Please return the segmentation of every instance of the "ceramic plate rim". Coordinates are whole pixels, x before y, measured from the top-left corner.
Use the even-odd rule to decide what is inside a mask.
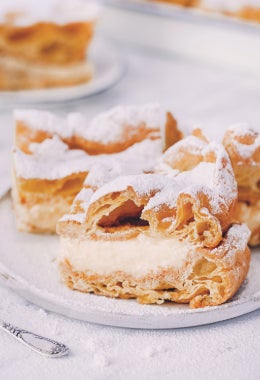
[[[87,313],[86,309],[76,310],[80,303],[75,299],[69,309],[64,298],[46,289],[42,292],[43,289],[35,284],[29,284],[29,280],[16,273],[2,262],[0,257],[0,280],[1,284],[10,288],[15,292],[34,304],[49,310],[66,316],[72,318],[99,324],[121,327],[148,329],[151,328],[161,329],[187,327],[202,325],[233,318],[242,315],[260,308],[260,290],[256,290],[255,292],[230,301],[222,305],[209,307],[198,309],[189,309],[186,305],[182,308],[174,308],[174,305],[167,305],[157,306],[150,305],[143,310],[141,314],[137,313],[139,304],[136,303],[136,313],[135,309],[114,311],[112,306],[105,311],[102,302],[98,306],[98,296],[86,294],[85,297],[94,297],[94,304],[88,304]],[[10,195],[7,195],[0,200],[0,206],[5,202],[10,202]],[[112,302],[121,302],[122,300],[109,299],[110,305],[113,306]],[[135,303],[135,299],[126,301]],[[189,317],[194,319],[189,321]],[[148,322],[145,318],[149,318]]]

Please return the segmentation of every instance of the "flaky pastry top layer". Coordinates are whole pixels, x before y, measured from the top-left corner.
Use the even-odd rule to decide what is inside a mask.
[[[230,157],[238,185],[238,199],[243,202],[245,202],[249,205],[256,205],[260,200],[260,134],[258,131],[251,128],[246,124],[238,124],[229,127],[224,136],[223,143]]]
[[[237,187],[230,161],[227,154],[221,145],[213,143],[209,144],[198,139],[199,150],[195,155],[200,157],[195,166],[193,161],[182,170],[176,164],[168,173],[148,174],[118,177],[96,190],[88,186],[83,189],[75,200],[70,215],[64,216],[58,224],[58,232],[62,235],[78,235],[94,239],[126,239],[134,237],[142,232],[153,235],[176,236],[182,239],[188,239],[197,244],[207,247],[216,247],[222,239],[223,235],[233,221],[233,214],[237,196]],[[187,151],[192,152],[192,146],[194,139],[187,138],[177,143],[165,153],[163,159],[168,159],[170,154],[169,150],[175,150],[174,156],[178,158],[184,146]]]
[[[166,112],[158,103],[139,106],[119,106],[100,114],[91,120],[82,114],[78,113],[73,113],[69,114],[65,117],[60,117],[49,112],[33,110],[15,110],[14,115],[16,126],[15,145],[24,152],[30,154],[30,143],[35,142],[40,143],[46,139],[58,135],[71,149],[82,149],[87,153],[92,155],[103,154],[113,154],[124,150],[136,143],[140,142],[146,139],[154,140],[158,139],[162,139],[162,147],[169,146],[183,137],[182,133],[178,130],[176,121],[171,114]]]
[[[236,124],[229,127],[226,132],[224,138],[223,142],[230,156],[232,162],[236,163],[236,165],[249,165],[254,166],[256,165],[260,167],[260,132],[252,128],[248,124],[244,123],[242,124]]]

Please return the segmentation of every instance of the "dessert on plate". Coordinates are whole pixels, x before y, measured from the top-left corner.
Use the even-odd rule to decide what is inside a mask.
[[[13,184],[12,193],[18,230],[32,232],[55,232],[58,219],[69,211],[71,203],[84,184],[96,189],[106,182],[121,174],[135,174],[152,172],[157,159],[165,148],[182,138],[183,134],[178,128],[175,119],[158,104],[148,104],[141,106],[134,106],[116,107],[99,115],[90,121],[83,114],[73,113],[65,117],[59,117],[49,112],[32,110],[18,110],[14,112],[16,126],[15,133],[15,146],[13,154]]]
[[[223,144],[228,154],[232,164],[236,181],[238,185],[238,202],[236,207],[235,216],[238,221],[246,223],[251,231],[251,235],[248,243],[252,246],[260,244],[260,137],[259,132],[251,128],[246,124],[236,124],[228,128],[224,135]],[[166,173],[174,168],[175,163],[179,161],[178,155],[172,153],[175,149],[173,145],[165,154],[156,169]],[[196,156],[192,155],[192,150],[196,150],[197,140],[190,136],[191,152],[184,154],[191,156],[195,164],[196,160]],[[207,142],[209,142],[200,129],[195,129],[192,134]],[[179,142],[179,148],[183,142]]]
[[[258,0],[200,0],[199,5],[206,10],[220,12],[230,16],[233,16],[251,21],[260,22],[260,4]]]
[[[238,204],[236,210],[236,215],[239,220],[246,223],[252,232],[249,242],[252,246],[260,244],[260,133],[251,128],[246,124],[238,124],[229,127],[224,136],[223,143],[230,157],[238,186]]]
[[[150,173],[119,176],[96,188],[86,183],[73,202],[70,212],[61,218],[57,225],[57,229],[61,242],[59,257],[62,279],[69,288],[111,297],[128,298],[135,298],[141,303],[155,303],[160,304],[166,301],[189,303],[192,308],[218,305],[228,300],[236,292],[247,275],[250,259],[250,252],[246,244],[250,233],[246,225],[236,223],[234,215],[237,201],[237,186],[229,157],[221,144],[207,143],[203,137],[198,135],[185,138],[176,143],[165,152],[156,168],[156,173]]]
[[[158,0],[161,1],[166,2],[186,7],[195,7],[200,8],[207,11],[221,13],[226,15],[244,19],[249,21],[260,22],[260,5],[259,0]]]
[[[14,90],[43,88],[61,86],[68,86],[86,82],[90,80],[93,74],[93,69],[86,56],[87,51],[92,38],[95,24],[99,11],[98,5],[82,0],[49,0],[39,1],[36,5],[34,0],[1,0],[0,5],[0,90]]]

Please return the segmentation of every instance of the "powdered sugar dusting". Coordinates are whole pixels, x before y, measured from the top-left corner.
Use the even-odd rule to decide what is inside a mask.
[[[55,135],[52,139],[47,139],[45,140],[41,143],[31,143],[29,147],[29,149],[35,157],[56,157],[62,155],[69,150],[67,144],[63,143],[59,138],[59,137]]]
[[[66,214],[58,221],[62,222],[66,222],[67,221],[79,223],[79,224],[83,224],[85,222],[86,218],[86,214],[85,212],[83,213],[76,213]]]
[[[116,140],[120,140],[124,139],[125,128],[129,126],[137,126],[145,124],[147,129],[161,129],[164,127],[166,119],[166,113],[159,104],[155,103],[156,104],[149,104],[141,106],[119,106],[101,114],[94,118],[87,128],[81,129],[80,134],[88,140],[95,141],[101,141],[104,143],[110,143]],[[128,134],[134,133],[134,130],[129,130]],[[77,123],[76,125],[81,125]]]
[[[215,164],[211,163],[205,163],[203,162],[196,166],[193,170],[179,173],[172,179],[171,186],[165,186],[163,191],[159,192],[153,197],[149,201],[144,210],[144,211],[158,208],[163,204],[167,204],[171,208],[176,207],[177,198],[181,193],[190,194],[196,197],[199,192],[203,192],[212,197],[212,191],[210,190],[213,186],[213,181],[215,170]]]
[[[14,111],[14,119],[21,122],[35,130],[41,130],[53,134],[57,134],[63,138],[69,138],[75,136],[80,136],[88,141],[99,142],[105,144],[113,143],[117,141],[121,141],[125,139],[126,128],[129,136],[136,131],[134,127],[145,125],[148,130],[163,130],[166,120],[166,111],[157,103],[153,103],[140,106],[118,106],[106,112],[100,114],[89,122],[86,117],[79,113],[73,113],[69,114],[65,117],[60,117],[46,111],[28,110],[18,110]],[[129,130],[129,126],[133,128]]]
[[[246,224],[238,225],[240,224],[234,224],[228,231],[226,236],[226,240],[224,240],[224,250],[226,253],[224,260],[229,263],[230,266],[234,265],[234,262],[236,258],[236,252],[241,251],[243,252],[246,249],[251,232],[250,231]],[[217,247],[212,250],[212,255],[217,257],[218,255],[219,248]]]
[[[63,178],[74,173],[87,172],[90,174],[87,180],[89,186],[98,187],[119,175],[126,174],[137,174],[151,171],[161,152],[161,142],[158,140],[145,140],[130,147],[122,152],[113,154],[106,154],[95,156],[89,155],[82,150],[71,149],[56,136],[51,139],[45,139],[41,144],[35,143],[29,145],[34,155],[26,154],[17,149],[14,150],[14,164],[17,176],[27,179],[31,179],[35,178],[53,180]]]
[[[15,110],[13,114],[15,122],[21,122],[32,129],[46,132],[52,134],[56,134],[63,138],[69,138],[73,136],[75,132],[73,127],[71,126],[69,121],[73,114],[68,115],[68,116],[63,118],[54,114],[50,112],[37,110]]]
[[[128,175],[139,174],[153,171],[156,161],[161,153],[161,142],[158,140],[146,140],[135,144],[126,150],[117,154],[104,156],[104,159],[96,160],[98,161],[91,169],[85,181],[84,185],[94,188],[98,188],[119,176]]]
[[[75,198],[75,201],[86,201],[91,198],[91,197],[93,194],[93,190],[89,188],[83,188]]]
[[[93,157],[89,156],[83,150],[69,150],[66,145],[60,141],[58,137],[54,137],[53,139],[46,139],[42,144],[32,144],[32,147],[35,153],[34,155],[25,154],[16,148],[14,151],[14,165],[17,176],[26,179],[44,179],[53,180],[60,179],[75,173],[87,172],[94,163]]]
[[[207,143],[204,141],[194,136],[188,136],[168,148],[167,150],[158,162],[156,169],[157,172],[174,175],[173,174],[172,170],[176,169],[172,165],[172,158],[179,161],[186,160],[187,154],[198,156],[196,155],[203,155],[203,149],[207,147]]]
[[[94,184],[99,185],[97,190],[88,201],[90,205],[106,195],[115,192],[125,191],[131,187],[139,196],[148,195],[150,198],[143,210],[145,212],[153,209],[154,211],[159,210],[162,205],[166,205],[170,208],[176,208],[178,199],[181,194],[191,195],[196,200],[201,193],[208,197],[208,203],[210,207],[210,212],[214,215],[219,215],[229,211],[230,207],[237,197],[237,185],[234,176],[233,170],[228,156],[223,146],[214,142],[209,144],[192,139],[187,138],[174,145],[177,154],[178,150],[178,145],[187,149],[190,141],[197,144],[196,153],[204,157],[211,156],[213,151],[216,162],[201,162],[191,170],[180,172],[174,169],[172,174],[168,175],[162,174],[147,174],[120,176],[122,172],[127,168],[118,164],[111,169],[108,163],[104,168],[104,174],[99,170],[100,177],[94,177]],[[91,176],[85,180],[85,185],[93,184]],[[209,213],[209,209],[205,209],[205,212]],[[95,172],[97,171],[97,167],[95,167]]]
[[[216,146],[219,152],[217,156],[216,163],[216,174],[213,180],[212,189],[214,193],[210,200],[211,208],[212,206],[213,213],[218,213],[225,210],[227,211],[231,204],[237,197],[237,185],[234,174],[231,164],[230,160],[223,146],[215,143],[211,143],[208,148]]]
[[[175,180],[172,187],[165,187],[163,191],[157,193],[147,204],[145,210],[155,209],[161,205],[166,204],[170,207],[175,208],[178,196],[182,193],[189,194],[196,198],[200,192],[207,195],[213,214],[217,214],[229,209],[230,205],[237,198],[237,187],[232,167],[228,156],[223,146],[214,142],[208,144],[196,138],[187,138],[172,146],[170,155],[174,151],[177,156],[181,152],[183,147],[185,147],[185,152],[192,153],[195,145],[195,153],[205,157],[213,151],[216,156],[216,163],[206,162],[201,162],[191,170],[180,172],[173,167],[173,170],[166,164],[169,176],[173,177]],[[167,160],[168,151],[165,155]],[[160,161],[165,162],[165,158]],[[191,143],[191,150],[189,148]]]
[[[93,203],[100,198],[107,194],[126,190],[131,186],[137,194],[141,195],[147,195],[155,189],[161,190],[165,185],[165,181],[166,177],[156,174],[144,174],[142,175],[137,175],[117,177],[116,179],[106,184],[100,188],[95,192],[91,198],[90,203]]]
[[[254,130],[246,123],[238,123],[240,124],[235,124],[229,127],[227,131],[231,132],[233,138],[232,143],[235,149],[239,156],[237,164],[241,164],[241,158],[246,160],[250,160],[251,164],[255,165],[257,163],[254,159],[254,154],[258,149],[260,153],[260,133]],[[249,144],[242,141],[246,137],[252,141]],[[260,159],[259,162],[260,164]]]

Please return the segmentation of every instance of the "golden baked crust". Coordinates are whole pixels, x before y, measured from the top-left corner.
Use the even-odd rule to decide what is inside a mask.
[[[209,144],[200,130],[195,130],[194,135],[190,136],[169,148],[162,157],[159,164],[155,170],[159,173],[164,173],[170,175],[175,175],[190,171],[202,163],[208,163],[215,164],[214,182],[215,184],[214,191],[216,200],[220,193],[223,198],[228,197],[227,190],[227,186],[229,186],[229,191],[233,192],[233,196],[227,206],[225,203],[220,204],[217,212],[213,213],[214,204],[210,204],[210,197],[212,197],[212,192],[204,193],[202,187],[201,191],[197,190],[194,194],[181,194],[177,202],[176,221],[176,226],[184,225],[191,218],[201,223],[209,216],[205,215],[204,206],[218,220],[219,225],[212,220],[206,222],[215,226],[214,231],[210,234],[214,241],[220,239],[222,234],[229,226],[232,222],[237,201],[236,182],[231,167],[229,158],[220,145],[212,143]],[[163,206],[162,213],[165,217],[167,213],[168,206]],[[226,186],[224,184],[225,180],[229,182]],[[152,220],[157,220],[156,214]],[[191,230],[186,234],[191,235]],[[211,240],[208,235],[207,239]]]
[[[161,234],[165,236],[176,236],[189,239],[195,243],[200,242],[206,247],[215,247],[220,243],[223,234],[234,221],[234,214],[237,201],[237,187],[230,161],[227,154],[221,145],[213,143],[209,144],[196,137],[190,136],[180,141],[167,150],[162,157],[161,164],[165,164],[169,167],[167,176],[160,172],[161,166],[157,167],[158,174],[151,174],[119,177],[96,191],[87,206],[86,219],[83,233],[94,239],[126,239],[134,237],[149,227],[152,232]],[[70,227],[70,219],[62,220],[57,224],[58,232],[62,235],[77,236],[80,230],[73,220]],[[90,199],[81,198],[82,208],[76,197],[76,207],[72,206],[71,213],[85,212],[85,203]]]
[[[258,8],[248,6],[243,8],[240,11],[235,14],[238,17],[244,19],[248,21],[260,22],[260,7]]]
[[[165,301],[171,301],[190,304],[193,308],[207,306],[218,305],[229,299],[237,290],[247,275],[250,259],[250,252],[247,246],[249,232],[247,226],[233,224],[237,193],[234,176],[228,156],[221,145],[207,143],[201,138],[193,136],[180,141],[165,152],[162,161],[168,165],[168,174],[147,174],[139,176],[127,176],[118,178],[94,192],[80,193],[74,202],[70,214],[62,218],[57,225],[57,232],[61,235],[62,253],[60,258],[61,274],[66,285],[73,289],[112,297],[127,298],[136,298],[141,303],[161,303]],[[88,241],[96,241],[97,259],[102,246],[101,242],[109,240],[115,245],[122,240],[134,241],[140,236],[161,240],[168,239],[171,246],[177,240],[185,250],[188,243],[191,248],[181,267],[163,265],[159,261],[157,268],[151,272],[133,275],[128,273],[126,268],[105,274],[88,269]],[[73,261],[79,253],[75,250],[70,256],[70,247],[76,247],[78,242],[84,242],[84,264],[78,264],[74,267]],[[120,262],[120,254],[114,258]],[[146,258],[149,262],[149,251]]]
[[[249,243],[252,245],[260,244],[260,221],[259,217],[260,209],[260,134],[246,125],[236,125],[229,128],[224,135],[223,143],[230,157],[238,186],[238,204],[236,214],[238,219],[248,224],[249,228],[251,229],[252,233]]]
[[[5,20],[0,25],[0,90],[15,90],[70,86],[86,82],[92,78],[93,74],[92,66],[86,60],[86,54],[94,32],[95,20],[81,21],[70,21],[65,23],[61,23],[52,21],[41,21],[33,20],[29,23],[24,25],[16,22],[21,17],[26,16],[26,10],[24,13],[20,12],[11,12],[1,17]]]
[[[63,65],[81,62],[85,60],[86,50],[92,38],[94,29],[94,22],[77,22],[60,25],[46,22],[43,22],[28,26],[17,26],[11,23],[8,23],[0,25],[0,51],[2,55],[6,55],[32,63],[43,64],[50,65],[48,64]]]
[[[180,6],[189,7],[196,6],[198,4],[199,0],[150,0],[153,1],[159,1],[175,4]]]
[[[246,223],[249,228],[251,232],[249,243],[252,247],[260,244],[260,201],[257,202],[253,204],[248,204],[247,202],[239,201],[237,205],[235,216],[236,216],[237,220],[241,222]]]
[[[106,154],[113,154],[125,150],[131,146],[146,139],[156,140],[157,139],[162,139],[162,144],[165,149],[182,139],[184,136],[183,132],[178,128],[177,121],[169,111],[167,113],[165,126],[150,127],[144,122],[137,125],[129,123],[122,125],[122,132],[113,141],[105,142],[94,139],[90,140],[78,132],[76,132],[65,138],[58,130],[47,131],[42,129],[33,128],[23,120],[16,119],[15,138],[15,146],[24,152],[30,154],[30,144],[34,142],[40,143],[47,139],[57,135],[72,149],[81,149],[91,155]],[[101,124],[99,128],[103,128]],[[161,129],[165,129],[162,132]]]

